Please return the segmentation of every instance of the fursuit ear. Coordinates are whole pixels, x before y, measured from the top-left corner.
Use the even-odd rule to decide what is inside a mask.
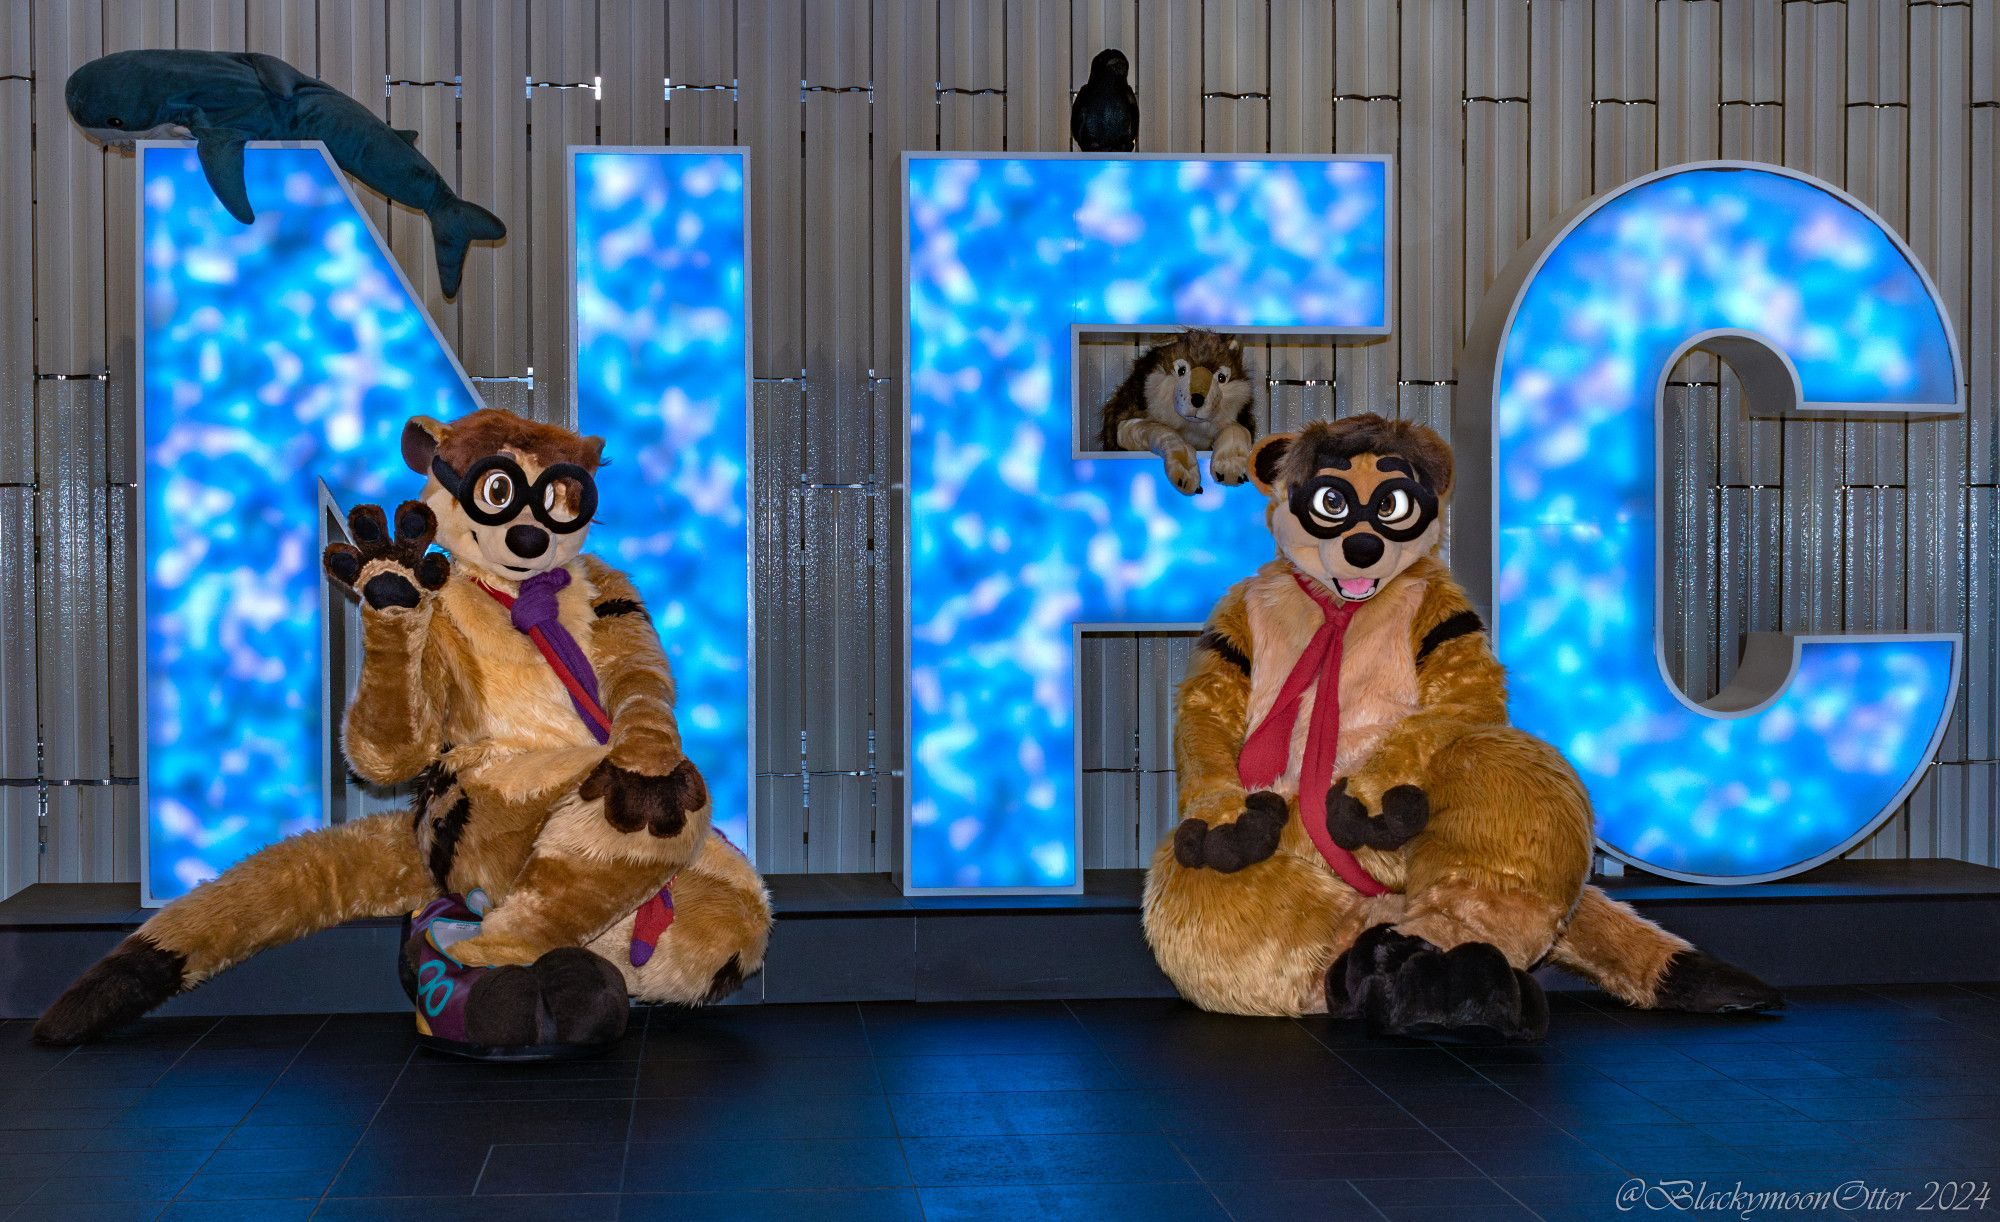
[[[603,453],[605,440],[602,436],[590,435],[582,439],[590,452],[590,461],[588,465],[593,471],[604,464]]]
[[[432,461],[447,433],[447,426],[436,419],[418,414],[407,421],[401,439],[401,452],[406,465],[415,473],[427,477],[431,474]]]
[[[1274,499],[1279,495],[1276,485],[1281,464],[1291,445],[1297,437],[1297,433],[1288,432],[1268,435],[1258,442],[1253,451],[1250,464],[1250,477],[1255,486],[1268,497]]]

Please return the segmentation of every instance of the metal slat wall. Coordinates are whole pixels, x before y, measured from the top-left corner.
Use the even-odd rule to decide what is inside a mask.
[[[132,879],[136,870],[132,161],[88,145],[62,112],[61,83],[79,62],[126,47],[251,48],[285,56],[408,128],[455,186],[507,219],[510,240],[474,250],[458,303],[439,299],[422,219],[363,192],[366,205],[489,402],[548,419],[565,406],[563,144],[746,144],[753,147],[761,844],[767,870],[888,869],[900,824],[900,453],[899,152],[907,148],[1065,150],[1068,100],[1103,45],[1131,55],[1148,152],[1389,152],[1400,157],[1398,333],[1368,345],[1254,344],[1271,426],[1372,409],[1445,424],[1455,408],[1456,348],[1485,288],[1526,237],[1588,195],[1658,166],[1719,155],[1792,164],[1847,187],[1905,233],[1948,301],[1968,360],[1972,412],[1956,421],[1844,424],[1753,419],[1727,367],[1695,355],[1673,372],[1667,397],[1669,664],[1692,693],[1707,696],[1734,674],[1739,636],[1748,630],[1947,629],[1968,633],[1964,693],[1937,766],[1862,854],[2000,860],[2000,193],[2000,0],[1424,0],[449,0],[25,0],[0,18],[0,281],[25,289],[0,298],[0,895],[39,879]],[[1184,637],[1087,636],[1082,653],[1087,865],[1140,865],[1174,821],[1170,702],[1189,649]],[[1140,341],[1104,336],[1085,342],[1078,372],[1087,426]]]

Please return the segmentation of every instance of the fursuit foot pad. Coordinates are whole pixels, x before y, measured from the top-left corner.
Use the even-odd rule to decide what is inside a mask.
[[[449,947],[478,933],[484,898],[475,892],[470,902],[454,895],[439,898],[412,916],[403,954],[402,976],[412,995],[420,1044],[434,1051],[475,1060],[507,1062],[573,1059],[599,1054],[622,1037],[630,1012],[624,979],[613,965],[581,946],[551,949],[529,966],[467,967],[451,956]]]
[[[1368,929],[1329,969],[1326,983],[1328,1011],[1336,1016],[1361,1018],[1372,1033],[1459,1043],[1494,1043],[1537,1040],[1546,1033],[1548,1018],[1547,996],[1531,975],[1513,968],[1497,948],[1487,943],[1466,943],[1445,952],[1426,940],[1380,925]]]

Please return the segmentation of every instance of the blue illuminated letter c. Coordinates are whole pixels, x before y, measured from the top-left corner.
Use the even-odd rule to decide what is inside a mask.
[[[1520,727],[1551,740],[1576,764],[1598,808],[1600,841],[1608,851],[1653,872],[1692,881],[1751,882],[1793,874],[1848,850],[1900,806],[1941,740],[1957,688],[1960,639],[1954,635],[1753,635],[1734,681],[1705,705],[1689,700],[1668,675],[1662,660],[1659,515],[1660,397],[1669,369],[1692,347],[1728,358],[1758,409],[1826,415],[1954,414],[1963,410],[1963,373],[1945,309],[1912,255],[1874,215],[1835,188],[1777,167],[1716,163],[1671,168],[1591,201],[1550,240],[1526,251],[1491,295],[1463,362],[1458,446],[1466,458],[1453,563],[1474,593],[1489,593],[1497,650],[1510,668],[1512,714]],[[1480,510],[1491,495],[1490,548]]]

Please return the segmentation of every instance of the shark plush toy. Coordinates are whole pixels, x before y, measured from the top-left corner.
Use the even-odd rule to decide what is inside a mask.
[[[128,146],[138,139],[193,137],[208,183],[230,214],[245,225],[255,220],[244,178],[244,149],[250,140],[309,140],[322,142],[341,168],[386,197],[424,212],[431,223],[441,290],[446,297],[456,297],[469,242],[504,238],[506,227],[493,213],[458,197],[415,146],[416,132],[391,128],[355,100],[275,57],[258,53],[134,49],[105,56],[78,67],[66,84],[66,104],[73,119],[91,136],[112,146]]]

